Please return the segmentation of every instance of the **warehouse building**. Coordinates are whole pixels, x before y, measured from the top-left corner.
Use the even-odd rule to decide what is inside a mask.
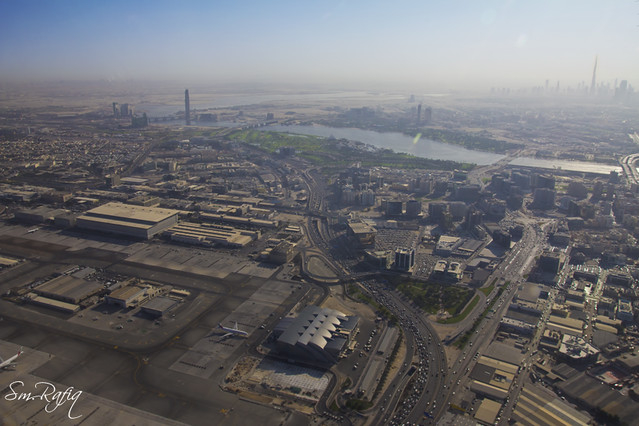
[[[163,316],[178,305],[179,301],[174,298],[164,296],[160,296],[152,299],[146,303],[141,307],[141,311],[155,317],[161,317]]]
[[[177,224],[178,220],[178,211],[169,209],[139,206],[125,204],[115,202],[111,202],[88,211],[83,215],[77,218],[76,222],[76,226],[80,228],[95,231],[124,235],[130,237],[145,239],[150,239],[155,235]]]
[[[263,228],[274,229],[280,226],[280,220],[270,220],[247,217],[240,217],[222,214],[204,213],[200,213],[200,218],[205,221],[213,222],[228,223],[234,225],[244,226],[252,228]]]
[[[518,371],[518,365],[481,355],[470,374],[471,383],[470,388],[472,391],[480,395],[484,395],[498,401],[502,401],[507,398],[509,390]]]
[[[74,313],[80,310],[80,306],[76,304],[69,303],[49,298],[43,296],[39,296],[35,293],[29,293],[27,296],[30,302],[33,304],[46,307],[47,308],[58,310],[67,313]]]
[[[237,229],[229,226],[209,224],[181,223],[164,232],[172,241],[207,246],[223,246],[233,248],[241,248],[260,237],[260,231],[254,231]]]
[[[268,256],[268,261],[277,264],[285,264],[291,262],[297,254],[296,245],[287,241],[282,241],[274,247],[270,252]]]
[[[105,301],[110,304],[114,304],[119,305],[123,308],[127,308],[134,307],[138,305],[156,294],[157,289],[149,285],[130,285],[117,289],[105,297]]]
[[[52,209],[45,206],[41,206],[36,208],[17,211],[14,216],[16,221],[23,223],[30,224],[39,224],[47,222],[53,223],[56,216],[70,213],[68,210],[58,209]]]
[[[512,419],[516,424],[527,425],[541,425],[545,424],[560,425],[588,425],[593,424],[592,419],[584,412],[577,409],[558,398],[554,394],[539,386],[531,385],[527,385],[521,390],[521,395],[513,412]]]
[[[60,275],[36,287],[33,291],[40,296],[56,300],[73,304],[77,304],[81,301],[99,292],[104,287],[100,283],[88,281],[74,277],[70,275]]]

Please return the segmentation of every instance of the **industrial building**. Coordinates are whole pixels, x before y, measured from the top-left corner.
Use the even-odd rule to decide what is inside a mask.
[[[69,303],[49,298],[43,296],[39,296],[35,293],[28,293],[27,298],[29,299],[30,303],[52,309],[55,309],[67,313],[74,313],[80,310],[80,306],[76,304]]]
[[[522,390],[521,395],[513,412],[512,419],[516,424],[527,425],[540,425],[544,424],[563,425],[587,425],[592,424],[592,419],[585,413],[577,409],[558,398],[552,393],[543,388],[533,385],[526,385]]]
[[[141,307],[141,311],[152,316],[157,317],[161,317],[174,308],[179,304],[179,301],[174,298],[164,296],[160,296],[152,299],[146,303]]]
[[[609,416],[615,416],[619,419],[618,424],[635,424],[639,415],[639,403],[635,402],[629,397],[603,383],[599,380],[582,373],[578,373],[573,375],[557,385],[557,387],[568,399],[576,402],[581,407],[588,409],[597,409]]]
[[[52,223],[55,221],[58,216],[67,215],[71,212],[67,210],[61,209],[52,209],[45,206],[41,206],[36,208],[17,211],[14,215],[15,220],[23,223],[32,224],[39,224],[47,222]]]
[[[277,348],[280,353],[291,357],[323,364],[331,364],[337,362],[341,352],[347,348],[350,341],[357,331],[359,316],[347,316],[343,313],[336,310],[314,306],[306,306],[297,317],[286,317],[275,327],[274,334],[277,339]]]
[[[474,416],[475,419],[483,424],[487,424],[491,425],[494,424],[499,412],[503,405],[486,397],[482,402],[480,406]]]
[[[163,232],[172,240],[183,243],[210,246],[214,246],[219,245],[234,248],[240,248],[259,238],[261,232],[257,231],[241,230],[229,226],[210,224],[181,223]]]
[[[128,285],[130,286],[125,286],[114,291],[105,297],[105,301],[110,304],[114,304],[119,305],[123,308],[128,308],[136,306],[155,295],[157,291],[155,287],[148,285]]]
[[[597,361],[599,350],[580,337],[565,334],[562,338],[558,354],[558,359],[570,362],[583,363],[593,363]]]
[[[471,383],[470,388],[474,393],[487,396],[497,401],[503,401],[508,397],[508,393],[519,367],[517,365],[502,361],[486,356],[481,356],[478,360],[470,374]]]
[[[281,241],[271,250],[268,256],[268,260],[273,263],[278,264],[285,264],[291,262],[296,255],[297,254],[296,245],[287,241]]]
[[[33,289],[34,293],[44,297],[73,304],[77,304],[81,301],[99,292],[104,287],[100,283],[88,281],[74,277],[70,275],[61,275],[44,283]]]
[[[247,217],[241,217],[221,214],[205,213],[200,213],[200,217],[202,220],[214,222],[229,223],[235,225],[247,226],[253,228],[263,228],[274,229],[280,226],[280,222],[277,220],[270,220]]]
[[[150,239],[155,235],[177,224],[178,220],[178,210],[131,205],[115,202],[111,202],[88,211],[83,215],[78,217],[76,221],[76,226],[80,228],[95,231],[124,235],[130,237],[145,239]]]

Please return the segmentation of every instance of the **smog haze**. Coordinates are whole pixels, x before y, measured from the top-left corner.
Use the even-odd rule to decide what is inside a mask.
[[[480,1],[427,2],[410,0],[397,2],[356,0],[313,2],[284,1],[192,2],[155,1],[123,2],[40,1],[2,2],[0,9],[5,23],[0,30],[0,74],[5,83],[12,81],[83,80],[162,80],[257,84],[270,83],[316,84],[377,87],[383,86],[416,87],[434,90],[504,87],[529,87],[549,82],[567,87],[590,81],[595,59],[598,55],[597,81],[613,83],[615,79],[631,79],[639,74],[639,3],[631,1],[602,2],[598,1]]]

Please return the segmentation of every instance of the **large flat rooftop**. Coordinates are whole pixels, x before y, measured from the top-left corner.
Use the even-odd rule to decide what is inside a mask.
[[[97,207],[86,212],[83,218],[89,217],[94,218],[125,218],[127,222],[156,223],[160,222],[180,212],[177,210],[153,207],[138,206],[115,202],[111,202]]]

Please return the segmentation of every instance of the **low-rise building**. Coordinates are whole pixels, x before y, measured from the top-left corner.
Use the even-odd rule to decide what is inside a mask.
[[[274,333],[278,350],[282,355],[322,364],[331,364],[337,362],[341,352],[347,348],[348,344],[357,331],[358,317],[350,317],[341,312],[328,308],[323,308],[316,306],[306,306],[297,317],[286,317],[275,328]]]
[[[178,223],[178,211],[168,209],[131,205],[115,202],[111,202],[90,210],[76,219],[76,226],[80,228],[95,231],[117,234],[135,238],[148,239]]]
[[[120,306],[123,308],[128,308],[137,306],[156,294],[157,289],[149,285],[141,285],[137,284],[122,287],[105,296],[105,301],[110,304],[115,304]]]
[[[592,363],[596,362],[599,353],[598,349],[580,337],[565,334],[562,338],[558,353],[558,357],[570,363]]]
[[[359,244],[364,247],[374,245],[377,231],[374,227],[365,222],[361,221],[357,221],[353,220],[348,222],[347,233],[350,236],[354,237]]]

